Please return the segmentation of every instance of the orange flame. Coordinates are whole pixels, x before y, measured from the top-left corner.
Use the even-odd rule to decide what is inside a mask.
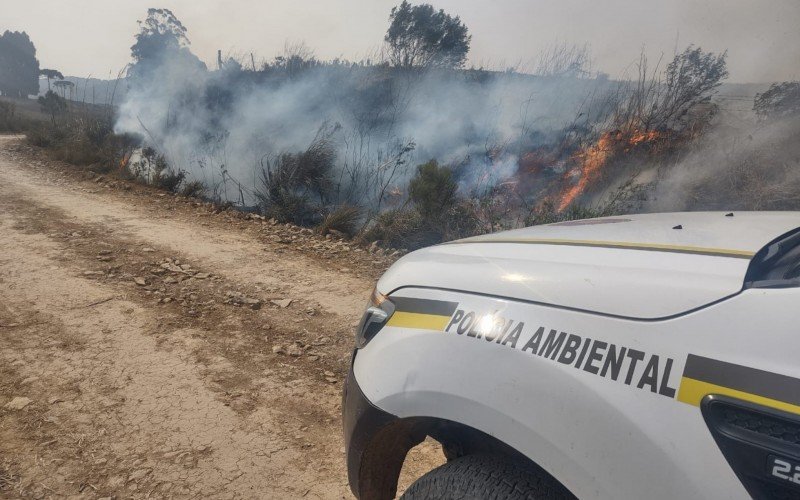
[[[661,138],[661,134],[656,131],[647,131],[633,130],[626,133],[618,130],[604,133],[596,143],[575,154],[571,159],[579,164],[567,172],[565,176],[569,181],[577,177],[578,181],[565,189],[562,193],[558,208],[559,213],[563,211],[580,195],[585,191],[590,182],[595,180],[614,153],[620,151],[628,152],[633,148],[641,144],[655,141]]]
[[[590,180],[594,179],[611,154],[613,143],[611,136],[613,134],[609,132],[602,135],[598,142],[572,157],[578,161],[580,166],[571,170],[566,174],[570,177],[580,176],[578,182],[567,189],[562,195],[558,208],[559,212],[565,210],[586,188]]]

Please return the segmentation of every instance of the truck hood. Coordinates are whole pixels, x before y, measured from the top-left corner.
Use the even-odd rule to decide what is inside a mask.
[[[573,221],[490,234],[447,243],[413,252],[396,262],[379,281],[378,290],[386,294],[405,287],[426,287],[465,291],[638,320],[659,320],[686,313],[740,293],[751,258],[769,242],[800,226],[800,212],[703,212],[632,215]]]

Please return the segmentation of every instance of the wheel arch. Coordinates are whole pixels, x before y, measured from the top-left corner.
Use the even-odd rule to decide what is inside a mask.
[[[560,482],[535,462],[511,446],[497,438],[465,424],[445,419],[433,417],[407,417],[394,420],[376,432],[365,446],[360,460],[357,484],[353,485],[355,493],[360,500],[379,500],[395,498],[400,473],[409,451],[429,436],[441,444],[445,457],[449,460],[472,454],[488,454],[501,456],[515,461],[562,486]]]

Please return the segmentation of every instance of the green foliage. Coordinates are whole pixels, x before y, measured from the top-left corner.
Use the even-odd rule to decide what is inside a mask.
[[[41,76],[44,76],[49,79],[64,80],[64,75],[60,71],[52,69],[42,68],[39,72]]]
[[[433,160],[418,166],[416,174],[409,183],[409,197],[412,205],[384,212],[375,217],[361,235],[361,239],[368,241],[380,241],[389,246],[412,249],[472,235],[481,232],[479,222],[471,203],[457,195],[457,186],[450,168],[439,166],[438,161]]]
[[[136,42],[131,48],[131,54],[134,61],[128,71],[128,75],[133,78],[152,77],[163,61],[169,59],[171,63],[181,62],[202,70],[206,69],[206,65],[188,50],[190,42],[187,36],[187,29],[169,9],[161,9],[149,8],[145,21],[139,21],[140,29],[139,33],[135,36]]]
[[[48,86],[48,91],[52,90],[51,89],[51,80],[64,80],[64,75],[60,71],[52,69],[48,69],[40,69],[39,74],[40,76],[44,76],[47,80]]]
[[[385,37],[388,47],[388,56],[393,66],[406,68],[420,67],[462,68],[469,50],[471,38],[466,27],[458,16],[452,17],[441,10],[437,11],[429,4],[413,6],[405,0],[399,6],[392,9],[390,16],[390,26]]]
[[[422,215],[427,218],[439,218],[454,204],[457,190],[457,185],[449,168],[439,166],[437,160],[431,160],[426,163],[418,166],[416,174],[409,183],[409,192],[410,198]]]
[[[800,81],[775,83],[765,92],[757,94],[754,100],[754,110],[760,118],[779,118],[800,115]]]
[[[36,58],[36,48],[25,32],[17,32],[5,31],[0,37],[0,93],[6,96],[24,98],[30,95],[36,95],[39,91],[38,81],[39,71],[39,62]]]
[[[140,31],[135,37],[136,43],[131,47],[132,57],[136,63],[147,59],[156,57],[161,51],[171,49],[175,50],[189,45],[186,28],[169,9],[163,9],[149,8],[145,21],[139,21]]]
[[[56,117],[66,112],[67,108],[67,104],[66,100],[49,89],[46,94],[38,97],[38,102],[43,112],[51,117],[51,122],[55,127],[56,121]]]

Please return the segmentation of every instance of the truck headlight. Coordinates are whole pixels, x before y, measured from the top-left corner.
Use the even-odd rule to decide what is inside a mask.
[[[395,307],[391,300],[386,296],[380,293],[376,288],[372,292],[368,306],[356,330],[356,348],[363,348],[378,332],[387,322],[394,312]]]

